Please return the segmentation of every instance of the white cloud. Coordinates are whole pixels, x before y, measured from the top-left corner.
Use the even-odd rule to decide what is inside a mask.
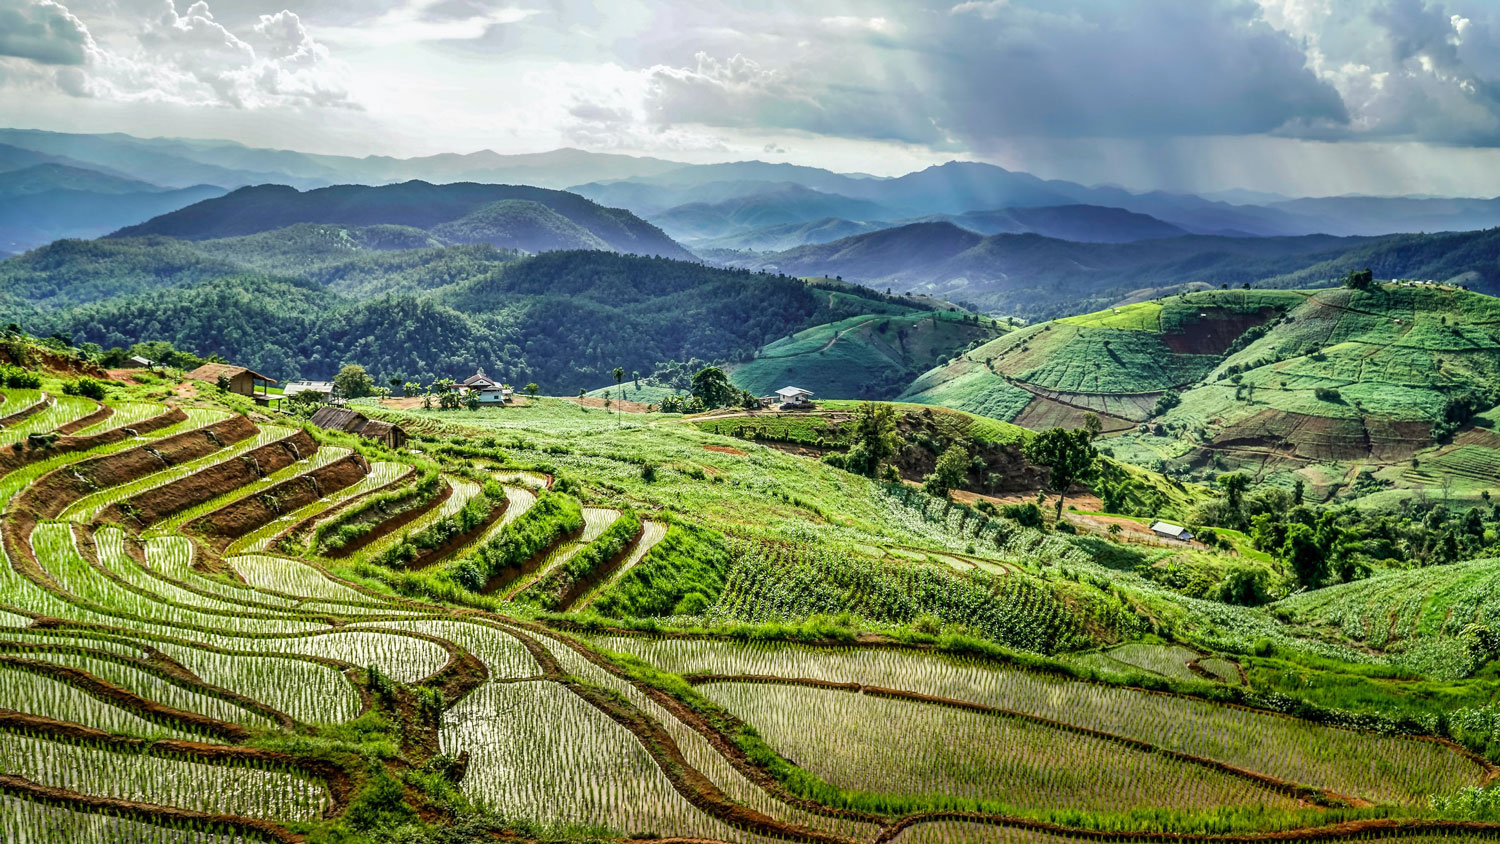
[[[49,0],[0,0],[0,56],[14,57],[51,65],[82,65],[93,44],[85,25],[65,7]]]
[[[320,36],[333,43],[343,46],[369,48],[416,42],[476,40],[487,35],[493,27],[519,23],[541,13],[537,10],[512,7],[490,8],[475,2],[455,3],[451,0],[413,0],[357,25],[319,29]]]
[[[207,2],[197,1],[180,14],[171,0],[161,0],[156,12],[134,32],[131,45],[108,47],[95,41],[82,21],[57,4],[41,0],[50,9],[56,32],[66,32],[79,46],[77,59],[54,75],[57,87],[69,96],[127,103],[159,102],[191,106],[223,106],[248,109],[313,106],[357,107],[347,92],[342,65],[332,59],[327,49],[308,35],[296,14],[285,10],[263,16],[241,36],[217,21]]]

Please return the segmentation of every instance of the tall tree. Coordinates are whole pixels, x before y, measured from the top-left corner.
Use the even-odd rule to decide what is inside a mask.
[[[965,480],[970,462],[970,456],[966,448],[956,443],[951,445],[941,454],[936,462],[934,472],[924,479],[924,490],[935,497],[946,498],[952,490],[961,486]]]
[[[620,398],[620,403],[619,410],[617,414],[617,421],[622,425],[622,420],[624,396],[622,382],[625,375],[625,370],[618,366],[613,369],[612,374],[619,390]]]
[[[722,407],[733,402],[740,392],[735,389],[722,369],[713,365],[700,370],[692,377],[691,388],[692,395],[700,400],[706,408]]]
[[[340,369],[339,373],[335,376],[333,384],[335,393],[340,396],[347,399],[366,397],[374,394],[375,383],[364,367],[357,364],[347,364]]]
[[[1060,521],[1067,491],[1076,483],[1089,480],[1094,474],[1097,464],[1097,454],[1091,442],[1093,434],[1085,427],[1073,429],[1052,428],[1035,435],[1023,448],[1024,457],[1034,463],[1051,469],[1049,483],[1058,497],[1056,508],[1056,518]]]
[[[847,457],[849,470],[876,477],[882,465],[893,456],[905,445],[899,429],[899,412],[893,404],[866,402],[856,407],[851,425],[852,441]]]

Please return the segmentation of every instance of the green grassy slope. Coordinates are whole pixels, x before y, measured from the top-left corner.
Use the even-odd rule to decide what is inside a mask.
[[[923,374],[903,395],[903,399],[940,404],[1015,420],[1036,395],[1134,421],[1146,419],[1160,392],[1191,385],[1215,368],[1221,355],[1242,332],[1303,300],[1303,295],[1285,291],[1205,291],[1029,326],[977,348],[942,369]]]
[[[771,343],[759,349],[754,359],[731,369],[733,383],[759,396],[790,384],[808,389],[823,398],[885,398],[898,392],[914,375],[960,351],[1004,333],[1003,324],[989,319],[945,312],[912,312],[897,315],[867,314],[817,326]]]
[[[1386,283],[1367,291],[1216,291],[1188,294],[1035,325],[1011,333],[917,379],[901,397],[991,415],[1032,427],[1076,423],[1085,411],[1100,412],[1120,435],[1107,446],[1118,457],[1153,468],[1207,474],[1243,468],[1290,484],[1297,470],[1317,494],[1349,493],[1361,469],[1374,475],[1359,492],[1384,505],[1407,496],[1398,490],[1456,484],[1456,492],[1476,497],[1500,464],[1500,439],[1483,429],[1463,433],[1467,400],[1480,412],[1500,401],[1500,299],[1445,286]],[[1156,402],[1165,392],[1181,398],[1180,405],[1157,417]]]

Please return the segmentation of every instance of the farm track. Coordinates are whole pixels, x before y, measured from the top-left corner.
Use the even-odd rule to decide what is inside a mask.
[[[244,745],[259,729],[158,701],[167,686],[214,701],[264,718],[283,731],[301,722],[256,696],[277,691],[257,677],[278,677],[276,665],[302,664],[342,677],[357,697],[357,711],[413,705],[407,696],[381,701],[361,677],[372,664],[400,683],[425,682],[455,706],[487,683],[552,682],[634,737],[675,791],[704,817],[743,833],[824,844],[889,841],[911,825],[949,815],[876,815],[832,808],[792,793],[707,720],[674,697],[630,677],[590,647],[537,624],[479,610],[454,610],[389,595],[337,578],[315,564],[269,553],[277,540],[361,497],[401,482],[408,474],[370,475],[300,503],[283,513],[270,508],[240,517],[248,501],[333,466],[350,466],[352,454],[295,455],[283,467],[227,489],[173,487],[169,514],[147,522],[161,536],[143,542],[129,529],[102,526],[97,519],[111,503],[84,513],[78,502],[103,490],[127,489],[156,474],[162,484],[131,493],[131,499],[184,480],[193,469],[229,465],[249,451],[281,445],[255,430],[224,443],[201,428],[163,438],[165,452],[107,437],[86,448],[47,456],[48,468],[4,501],[0,605],[30,625],[0,633],[0,665],[61,680],[100,701],[158,724],[181,726],[213,741],[156,740],[150,753],[213,767],[249,762],[310,776],[329,791],[329,816],[340,813],[362,780],[360,771]],[[210,824],[283,843],[303,840],[279,822],[67,790],[0,771],[0,791],[33,803],[160,824]],[[101,754],[138,753],[145,741],[40,715],[0,710],[0,734],[66,740]],[[1448,829],[1500,834],[1500,827],[1371,821],[1278,833],[1193,840],[1260,841],[1330,839]],[[582,608],[625,577],[667,533],[664,522],[645,520],[638,536],[576,603]],[[730,795],[750,792],[693,763],[681,737],[704,744],[718,761],[778,809],[751,808]],[[1181,840],[1169,835],[1102,833],[1054,827],[1027,818],[962,815],[962,819],[993,825],[1061,832],[1081,839]],[[439,749],[438,726],[415,726],[403,739],[403,751],[419,761]],[[161,678],[164,687],[125,688],[89,673],[105,665]],[[181,539],[178,529],[221,522],[237,526],[234,545]],[[585,508],[586,525],[574,553],[603,532],[620,515],[611,509]],[[541,671],[509,668],[502,651],[484,650],[485,637],[518,644]],[[512,505],[481,533],[487,538],[515,521],[529,506],[525,490],[512,488]],[[429,521],[456,510],[474,493],[466,488],[421,511]],[[665,830],[657,842],[715,842],[727,839]],[[108,484],[92,486],[77,470],[91,461]],[[899,696],[909,693],[861,685],[841,691]],[[610,679],[604,688],[629,686],[629,697],[604,692],[590,677]],[[188,665],[214,667],[215,686]],[[239,422],[210,422],[231,437]],[[1269,786],[1296,787],[1248,770]],[[107,414],[74,430],[91,430],[107,422]],[[306,625],[306,629],[273,629],[282,620]],[[420,631],[445,629],[450,624],[453,639]],[[974,708],[969,702],[932,700],[945,705]],[[1338,802],[1338,796],[1319,791],[1320,802]],[[229,481],[251,476],[222,470]]]

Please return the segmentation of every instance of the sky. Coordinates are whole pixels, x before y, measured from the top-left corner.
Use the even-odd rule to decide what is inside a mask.
[[[983,160],[1046,177],[1127,187],[1211,192],[1236,188],[1296,195],[1375,194],[1500,195],[1500,0],[758,0],[754,2],[602,0],[0,0],[0,124],[12,127],[238,140],[249,145],[335,154],[408,156],[487,149],[509,154],[569,147],[699,162],[758,159],[891,176],[954,159]]]

